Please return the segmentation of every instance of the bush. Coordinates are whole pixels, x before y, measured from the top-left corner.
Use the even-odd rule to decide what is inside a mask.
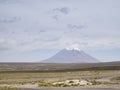
[[[110,80],[120,80],[120,76],[116,77],[114,77]]]
[[[52,83],[42,82],[41,84],[40,82],[38,86],[41,87],[48,87],[52,86]]]
[[[93,80],[92,82],[91,80],[92,85],[100,85],[101,83],[101,82]]]

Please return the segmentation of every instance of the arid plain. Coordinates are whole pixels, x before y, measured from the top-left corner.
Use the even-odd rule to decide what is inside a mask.
[[[18,90],[16,89],[25,90],[113,90],[120,89],[120,62],[111,62],[107,63],[100,63],[82,64],[61,64],[43,63],[1,63],[0,66],[0,86],[1,88],[6,87],[12,88],[12,90]]]

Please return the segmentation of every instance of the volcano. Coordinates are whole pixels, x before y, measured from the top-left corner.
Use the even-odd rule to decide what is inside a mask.
[[[58,52],[58,53],[51,57],[47,59],[42,61],[44,63],[97,63],[100,61],[95,58],[87,54],[83,51],[78,50],[74,49],[70,50],[66,49],[64,49]]]

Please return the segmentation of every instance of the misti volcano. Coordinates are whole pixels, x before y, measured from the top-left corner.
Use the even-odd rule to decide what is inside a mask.
[[[82,51],[75,49],[67,50],[69,49],[64,49],[60,51],[53,56],[47,59],[42,61],[44,63],[96,63],[100,61],[91,56],[87,54],[83,51]]]

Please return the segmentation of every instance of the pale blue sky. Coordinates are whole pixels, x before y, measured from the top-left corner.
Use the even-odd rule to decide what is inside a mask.
[[[14,62],[14,61],[18,62],[39,61],[48,58],[56,53],[60,50],[66,48],[78,48],[93,56],[101,61],[120,61],[120,0],[0,0],[0,62]]]

